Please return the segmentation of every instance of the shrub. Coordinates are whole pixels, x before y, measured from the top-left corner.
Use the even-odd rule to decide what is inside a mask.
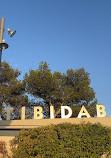
[[[37,129],[32,129],[24,130],[19,133],[19,136],[14,139],[13,145],[17,145],[18,146],[13,148],[13,158],[64,158],[99,158],[105,153],[110,153],[111,149],[111,129],[103,126],[100,123],[94,124],[89,123],[85,124],[85,123],[74,125],[76,124],[65,123],[64,124],[52,125],[43,127],[35,128]]]
[[[0,140],[0,158],[2,158],[2,157],[4,158],[9,155],[6,154],[8,154],[6,148],[6,143],[5,142]]]

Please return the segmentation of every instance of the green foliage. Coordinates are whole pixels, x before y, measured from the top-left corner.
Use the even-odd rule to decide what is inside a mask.
[[[68,69],[66,73],[55,72],[53,73],[52,74],[51,70],[46,62],[41,62],[37,70],[30,70],[28,75],[26,72],[23,82],[19,80],[16,78],[20,75],[20,71],[16,69],[13,69],[8,63],[4,62],[2,64],[2,71],[0,74],[0,112],[2,120],[6,119],[6,112],[3,110],[4,106],[10,106],[14,108],[14,110],[11,116],[11,119],[19,119],[21,118],[20,114],[22,105],[27,107],[26,112],[26,118],[32,118],[33,114],[33,107],[39,105],[43,107],[44,109],[44,117],[49,117],[49,109],[50,105],[54,106],[55,111],[54,113],[55,117],[60,117],[61,115],[60,107],[63,105],[72,106],[72,109],[76,109],[73,113],[72,117],[77,117],[79,112],[82,105],[84,105],[92,117],[96,115],[96,107],[97,101],[95,97],[95,93],[93,89],[90,85],[89,73],[84,70],[84,68],[74,70],[72,69]],[[25,94],[28,93],[37,98],[38,102],[34,102],[33,100],[29,101],[28,96]],[[39,103],[39,99],[43,100]]]
[[[63,123],[65,124],[52,125],[44,127],[33,129],[24,130],[20,132],[18,137],[16,137],[13,143],[13,158],[42,158],[80,158],[78,157],[85,158],[98,158],[105,153],[110,153],[111,151],[111,129],[105,127],[100,124],[91,124],[89,123],[85,124],[85,123],[74,125],[76,124]],[[14,145],[18,145],[15,148]]]
[[[60,114],[60,106],[63,105],[67,105],[79,106],[79,107],[82,105],[90,107],[90,115],[92,116],[96,115],[96,105],[97,101],[95,98],[95,93],[93,89],[90,86],[89,72],[85,72],[84,68],[74,70],[72,69],[68,69],[66,73],[60,74],[62,73],[58,72],[51,73],[51,71],[49,68],[47,63],[45,62],[41,62],[37,70],[30,70],[29,72],[29,76],[26,72],[24,82],[26,85],[26,91],[30,94],[38,98],[40,98],[44,99],[44,102],[46,102],[48,106],[53,105],[55,109],[56,110],[55,115]],[[76,118],[77,114],[77,112],[75,115]]]
[[[47,97],[47,101],[49,99],[52,94],[51,94],[54,88],[53,77],[51,73],[51,71],[48,67],[47,63],[45,62],[46,63],[41,62],[41,64],[39,66],[38,70],[30,70],[29,75],[29,77],[26,73],[25,77],[26,87],[28,92],[34,96],[39,96],[41,98],[46,99]]]
[[[21,81],[20,81],[16,78],[20,75],[20,71],[16,70],[18,69],[13,69],[8,63],[4,62],[2,64],[2,71],[0,75],[0,111],[2,119],[6,119],[5,112],[4,114],[3,108],[4,104],[6,106],[10,106],[14,108],[14,111],[13,118],[18,118],[16,119],[20,118],[20,113],[19,115],[20,111],[19,113],[20,108],[24,105],[24,106],[27,105],[27,97],[24,95],[25,91],[25,84]]]

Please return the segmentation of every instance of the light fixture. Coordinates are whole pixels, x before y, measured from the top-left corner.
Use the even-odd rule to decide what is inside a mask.
[[[16,32],[16,30],[10,30],[8,27],[7,32],[8,30],[8,34],[10,34],[10,37],[13,37]]]
[[[8,44],[4,41],[6,40],[2,40],[2,42],[0,44],[0,48],[3,49],[7,49],[8,48]]]

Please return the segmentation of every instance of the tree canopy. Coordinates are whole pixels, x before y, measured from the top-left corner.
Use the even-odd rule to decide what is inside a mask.
[[[6,119],[5,112],[4,114],[3,108],[7,106],[10,106],[14,108],[13,115],[12,113],[13,117],[12,115],[13,118],[18,118],[18,119],[20,118],[20,114],[18,113],[20,113],[19,109],[24,105],[24,106],[26,105],[28,100],[27,101],[27,96],[24,95],[25,91],[25,84],[21,81],[16,78],[21,74],[19,70],[15,69],[14,70],[11,66],[10,67],[8,63],[4,62],[2,64],[2,71],[0,75],[0,106],[1,104],[0,109],[1,117],[2,119]]]
[[[52,104],[53,105],[55,110],[55,117],[60,117],[60,107],[63,105],[72,106],[70,107],[74,110],[72,118],[73,117],[77,117],[82,105],[84,105],[92,117],[96,115],[96,109],[97,99],[95,98],[95,94],[94,90],[90,85],[91,81],[89,77],[89,73],[84,70],[86,69],[82,68],[78,69],[74,70],[75,69],[69,69],[64,73],[58,72],[56,71],[52,73],[51,70],[46,62],[41,62],[36,70],[29,70],[29,73],[26,73],[23,80],[18,80],[18,76],[22,73],[17,69],[13,69],[8,63],[4,62],[2,64],[2,72],[0,75],[0,111],[2,119],[6,119],[6,114],[3,109],[4,107],[9,106],[14,108],[14,110],[12,114],[12,119],[20,119],[20,115],[21,111],[20,110],[22,106],[27,106],[28,110],[26,112],[26,117],[29,118],[28,113],[31,115],[33,112],[33,106],[37,106],[39,105],[44,107],[44,111],[45,117],[49,117],[49,108]],[[27,93],[36,98],[37,102],[31,101],[28,98]],[[42,99],[42,102],[40,102],[40,99]]]
[[[93,116],[97,113],[94,112],[96,112],[95,108],[96,108],[97,99],[95,98],[95,94],[94,89],[90,87],[90,83],[91,81],[89,78],[89,73],[84,70],[86,69],[82,68],[74,70],[72,69],[68,69],[66,73],[55,72],[53,73],[52,74],[51,70],[46,62],[41,62],[37,70],[30,70],[28,75],[26,72],[24,81],[26,85],[26,92],[38,98],[42,98],[44,101],[48,106],[53,105],[55,108],[55,118],[59,113],[60,115],[60,106],[62,105],[66,105],[76,107],[77,110],[75,111],[78,111],[82,105],[87,106],[90,111],[90,115]],[[77,116],[77,113],[75,113],[74,116]]]

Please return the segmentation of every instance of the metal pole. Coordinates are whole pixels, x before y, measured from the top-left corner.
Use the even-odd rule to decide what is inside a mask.
[[[1,19],[0,30],[0,42],[1,44],[3,40],[4,28],[5,18],[2,17]],[[1,73],[1,62],[2,52],[2,48],[0,48],[0,75]]]

